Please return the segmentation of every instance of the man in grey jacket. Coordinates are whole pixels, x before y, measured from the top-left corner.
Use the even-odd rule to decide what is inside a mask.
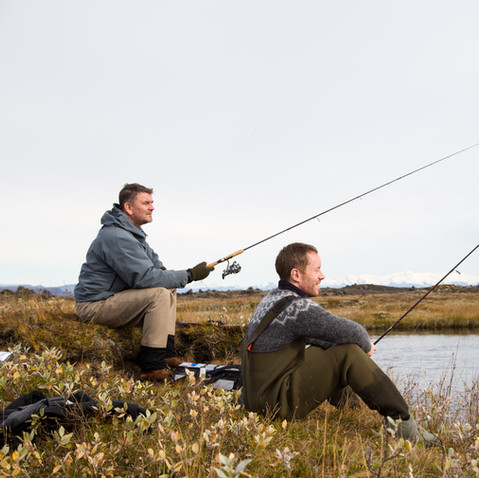
[[[119,195],[119,204],[114,204],[113,209],[105,212],[101,220],[102,227],[87,252],[86,261],[82,266],[78,282],[74,291],[77,311],[81,320],[106,325],[113,328],[129,326],[142,326],[142,339],[138,359],[143,380],[160,381],[171,379],[173,375],[171,370],[184,361],[191,361],[191,358],[178,357],[174,345],[176,317],[176,288],[183,288],[187,283],[205,279],[214,268],[208,266],[203,262],[189,269],[183,270],[167,270],[157,255],[146,241],[146,235],[141,226],[152,221],[153,206],[152,189],[134,183],[125,185]]]
[[[391,419],[397,426],[397,433],[405,438],[416,440],[434,441],[433,435],[418,427],[405,401],[393,383],[370,358],[376,350],[363,326],[353,321],[333,315],[310,299],[319,295],[320,284],[324,277],[321,268],[321,261],[316,248],[308,244],[294,243],[282,248],[276,259],[276,269],[280,278],[278,288],[273,290],[263,299],[254,312],[241,350],[242,362],[243,400],[247,409],[264,413],[271,412],[287,419],[304,417],[322,402],[328,400],[335,405],[341,404],[352,389],[370,408]]]

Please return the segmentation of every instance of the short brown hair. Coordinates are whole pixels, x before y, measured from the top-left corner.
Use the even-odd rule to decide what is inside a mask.
[[[296,242],[297,243],[292,243],[284,247],[279,253],[276,258],[275,267],[280,279],[285,280],[289,280],[292,268],[296,268],[304,272],[309,260],[308,253],[318,253],[317,249],[313,246],[308,244]]]
[[[138,193],[146,193],[151,194],[153,193],[153,189],[144,186],[137,183],[133,183],[129,184],[125,184],[119,194],[119,205],[122,210],[125,203],[134,203],[135,200]]]

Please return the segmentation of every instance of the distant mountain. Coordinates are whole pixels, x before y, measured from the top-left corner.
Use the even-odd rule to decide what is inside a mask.
[[[383,286],[401,288],[425,288],[433,286],[442,278],[443,274],[431,273],[416,273],[407,271],[405,272],[386,275],[351,275],[338,279],[328,277],[322,284],[322,289],[327,288],[336,289],[354,285],[360,285],[373,284],[379,286]],[[196,287],[186,287],[178,290],[179,294],[191,292],[195,292],[212,290],[219,291],[234,291],[250,289],[270,290],[276,287],[277,282],[270,282],[265,285],[237,286],[236,285],[212,284]],[[74,284],[55,287],[46,287],[39,285],[34,286],[25,284],[7,285],[0,284],[0,290],[9,290],[16,292],[19,287],[23,287],[34,291],[38,293],[45,291],[57,296],[73,296]],[[452,274],[444,280],[443,284],[451,284],[459,286],[466,286],[479,285],[479,276],[474,276],[457,272]]]
[[[8,285],[0,284],[0,291],[4,290],[8,290],[15,292],[21,287],[31,290],[37,293],[41,293],[46,291],[56,296],[73,296],[75,284],[71,284],[57,287],[46,287],[39,285],[20,284]],[[274,283],[270,283],[265,286],[254,286],[244,287],[231,285],[233,286],[210,285],[202,287],[193,287],[189,288],[187,287],[176,290],[179,294],[191,292],[196,292],[209,290],[224,291],[252,289],[267,290],[273,289],[277,285]]]
[[[264,291],[274,289],[278,284],[271,282],[265,285],[240,286],[230,285],[232,286],[227,286],[211,284],[207,286],[201,287],[192,287],[190,288],[186,287],[181,289],[177,289],[178,294],[187,293],[190,291],[197,292],[211,290],[219,291],[223,292],[230,291],[235,291],[251,289],[256,290],[262,290]]]
[[[46,287],[39,285],[34,285],[36,286],[26,284],[6,285],[0,284],[0,290],[9,290],[15,293],[19,287],[23,287],[27,289],[31,290],[37,293],[41,293],[45,291],[49,292],[53,295],[60,296],[73,296],[73,292],[75,284],[61,286],[55,287]]]
[[[420,288],[430,287],[437,283],[445,275],[438,273],[418,273],[408,271],[385,275],[349,275],[340,279],[341,280],[327,278],[323,283],[325,287],[340,288],[350,285],[359,284],[371,284],[394,287],[407,288],[413,287]],[[462,286],[479,285],[479,277],[468,274],[462,274],[459,272],[454,272],[447,277],[442,283]]]

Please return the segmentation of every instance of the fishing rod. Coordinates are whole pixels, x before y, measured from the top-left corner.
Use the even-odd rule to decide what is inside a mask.
[[[478,244],[465,256],[446,274],[432,287],[412,306],[397,320],[378,338],[374,342],[374,346],[398,325],[401,320],[402,320],[415,308],[431,293],[453,272],[471,255],[479,248],[479,244]],[[225,324],[220,321],[208,321],[206,324],[233,330],[243,330],[245,327],[237,324]],[[194,326],[205,325],[205,323],[189,322],[181,322],[179,321],[175,324],[182,326]]]
[[[476,143],[423,166],[371,189],[359,195],[347,200],[302,221],[276,233],[246,247],[224,257],[208,265],[208,267],[213,267],[223,262],[227,261],[228,265],[221,275],[223,279],[230,274],[235,274],[241,272],[241,266],[235,261],[230,265],[228,260],[252,248],[284,233],[308,222],[365,196],[381,189],[418,172],[462,153],[475,147],[479,146],[479,143]]]
[[[413,309],[429,295],[432,291],[438,287],[440,283],[444,281],[448,276],[458,268],[460,264],[466,260],[475,250],[479,248],[479,243],[459,262],[431,288],[411,307],[378,338],[376,340],[373,345],[375,345],[385,336],[393,329],[398,325],[400,321],[404,319]]]

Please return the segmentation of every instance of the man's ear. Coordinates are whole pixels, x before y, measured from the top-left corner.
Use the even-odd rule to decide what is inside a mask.
[[[292,282],[297,282],[299,279],[299,269],[295,268],[293,268],[290,273],[290,278]]]
[[[131,203],[127,202],[125,202],[123,206],[123,211],[129,216],[131,216],[132,212],[132,208]]]

